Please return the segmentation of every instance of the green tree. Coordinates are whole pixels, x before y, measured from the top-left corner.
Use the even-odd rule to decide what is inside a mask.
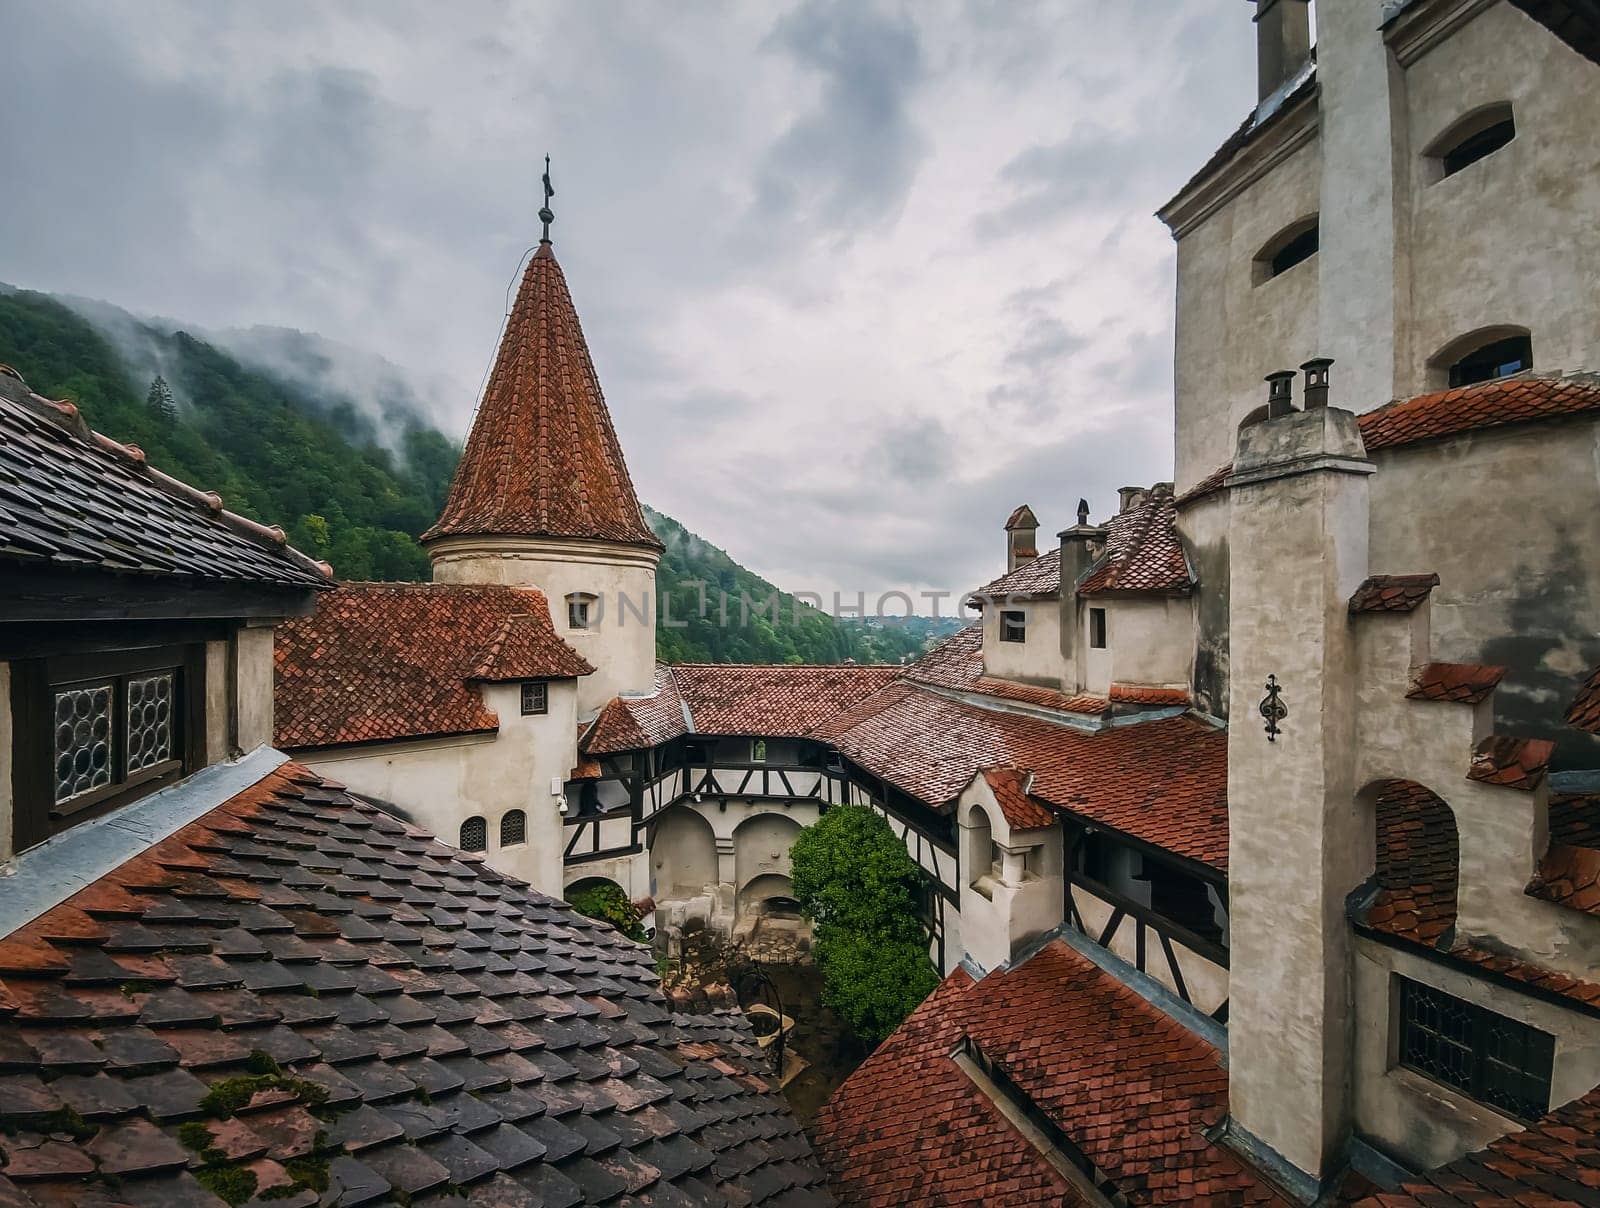
[[[145,403],[152,413],[162,424],[169,426],[177,422],[178,414],[174,398],[170,388],[164,378],[159,374],[152,380]]]
[[[610,882],[599,882],[578,889],[570,895],[570,904],[578,913],[597,920],[609,923],[631,939],[644,943],[646,937],[637,912],[620,886]]]
[[[883,818],[865,807],[841,806],[831,809],[797,837],[792,849],[792,880],[795,896],[816,932],[815,956],[823,977],[823,998],[867,1043],[879,1043],[930,993],[940,980],[927,955],[927,939],[916,908],[924,876]]]

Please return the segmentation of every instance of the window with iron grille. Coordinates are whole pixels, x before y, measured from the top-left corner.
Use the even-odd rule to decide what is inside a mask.
[[[526,813],[518,808],[507,812],[502,817],[500,828],[500,843],[502,847],[517,845],[526,842]]]
[[[1019,643],[1026,642],[1026,613],[1022,611],[1002,611],[1000,615],[1000,640],[1004,642]]]
[[[1554,1047],[1554,1036],[1421,983],[1400,977],[1401,1005],[1399,1063],[1510,1115],[1529,1121],[1542,1115],[1549,1109]]]
[[[13,661],[11,695],[14,777],[13,846],[18,852],[70,827],[171,782],[203,763],[203,647],[172,647]]]
[[[521,685],[521,715],[539,715],[548,713],[548,684],[544,681],[524,681]]]
[[[464,821],[460,829],[460,850],[470,852],[480,852],[486,850],[487,840],[486,820],[480,816],[474,816]]]

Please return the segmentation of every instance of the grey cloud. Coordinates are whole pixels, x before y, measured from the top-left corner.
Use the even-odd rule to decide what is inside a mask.
[[[899,209],[927,144],[910,115],[909,97],[923,77],[923,58],[917,34],[908,21],[887,16],[856,0],[809,0],[777,22],[766,41],[766,48],[780,52],[820,78],[821,94],[814,109],[795,120],[769,149],[757,171],[755,204],[751,219],[784,240],[815,238],[820,232],[852,232],[891,217]]]

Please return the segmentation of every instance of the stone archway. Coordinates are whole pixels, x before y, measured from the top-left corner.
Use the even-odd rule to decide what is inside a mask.
[[[739,889],[738,896],[738,913],[740,918],[747,920],[757,918],[769,913],[798,917],[798,906],[793,897],[793,885],[789,876],[777,874],[764,874],[754,878]]]
[[[1453,811],[1442,798],[1422,784],[1401,778],[1376,781],[1361,792],[1359,799],[1370,809],[1374,828],[1374,877],[1376,894],[1364,915],[1367,926],[1432,946],[1448,944],[1456,921],[1459,872],[1459,839]]]
[[[655,825],[650,847],[650,865],[656,901],[681,900],[713,891],[719,880],[716,840],[710,823],[696,811],[680,804],[666,811]]]
[[[791,849],[802,828],[794,819],[784,814],[762,813],[747,818],[735,829],[733,837],[735,860],[735,885],[742,915],[746,887],[762,877],[777,876],[787,882],[791,874]],[[793,896],[789,890],[783,896]]]

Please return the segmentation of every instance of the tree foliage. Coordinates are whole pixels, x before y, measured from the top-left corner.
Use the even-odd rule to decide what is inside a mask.
[[[916,907],[924,876],[882,817],[865,807],[841,806],[831,809],[797,836],[792,849],[792,881],[796,898],[816,932],[815,956],[823,977],[823,998],[862,1039],[874,1044],[887,1036],[939,982],[927,953],[927,939]]]

